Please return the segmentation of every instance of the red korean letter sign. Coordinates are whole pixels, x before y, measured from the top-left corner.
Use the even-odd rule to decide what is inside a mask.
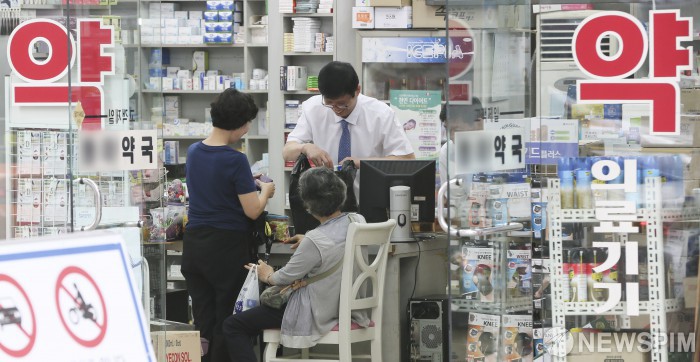
[[[692,68],[692,47],[684,48],[679,45],[681,41],[692,40],[692,23],[691,18],[679,16],[679,10],[665,10],[661,11],[650,11],[649,37],[641,22],[629,14],[615,11],[608,11],[593,15],[587,18],[579,25],[574,34],[573,47],[574,60],[580,69],[593,80],[577,80],[577,95],[579,103],[641,103],[650,105],[650,134],[655,135],[678,135],[680,131],[680,107],[679,72]],[[616,54],[605,55],[600,48],[601,40],[607,36],[614,38],[619,45]],[[649,52],[650,60],[649,79],[624,79],[636,72],[643,64]]]
[[[114,59],[112,54],[105,53],[105,48],[113,46],[113,30],[111,26],[106,26],[98,19],[78,19],[77,33],[78,39],[77,46],[72,34],[60,23],[49,19],[33,19],[19,25],[10,36],[7,52],[10,67],[17,76],[26,83],[12,85],[13,95],[11,102],[18,106],[52,106],[68,104],[70,96],[70,102],[80,102],[87,116],[99,119],[104,113],[104,76],[114,74]],[[49,52],[47,60],[38,60],[33,57],[31,49],[39,40],[48,44]],[[56,82],[67,75],[69,69],[75,64],[76,54],[79,60],[77,69],[78,77],[70,86],[67,82]]]

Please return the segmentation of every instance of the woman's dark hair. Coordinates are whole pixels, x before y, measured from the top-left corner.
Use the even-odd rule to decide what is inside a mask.
[[[315,216],[322,217],[327,217],[339,210],[344,203],[346,198],[346,185],[332,170],[325,167],[318,167],[305,171],[299,179],[299,194],[310,213]]]
[[[319,72],[318,81],[319,92],[327,99],[336,99],[341,97],[346,94],[354,97],[359,84],[359,77],[350,63],[336,61],[332,61],[324,66]]]
[[[225,130],[235,130],[240,128],[257,117],[258,109],[251,95],[244,93],[232,88],[229,88],[219,94],[215,100],[211,104],[211,108],[210,113],[212,118],[213,126]]]

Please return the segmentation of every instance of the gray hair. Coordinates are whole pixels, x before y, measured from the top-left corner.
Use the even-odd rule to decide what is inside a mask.
[[[310,213],[315,216],[324,217],[329,216],[340,209],[346,200],[346,192],[347,188],[345,184],[332,170],[325,167],[317,167],[306,171],[302,175],[299,180],[299,194]]]

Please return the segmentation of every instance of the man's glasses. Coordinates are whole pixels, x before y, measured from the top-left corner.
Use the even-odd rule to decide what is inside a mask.
[[[326,104],[325,98],[322,97],[322,104],[323,106],[331,109],[342,110],[346,110],[350,108],[350,106],[348,105],[334,105]]]

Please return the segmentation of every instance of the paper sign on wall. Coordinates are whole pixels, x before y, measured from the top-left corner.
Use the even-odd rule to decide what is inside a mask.
[[[525,168],[525,131],[522,127],[516,129],[507,129],[461,132],[455,133],[455,151],[456,174],[497,171]]]
[[[422,91],[400,90],[390,90],[391,107],[395,112],[397,118],[412,145],[416,158],[421,159],[432,159],[437,158],[440,148],[441,132],[441,128],[439,116],[441,108],[441,91]]]
[[[121,171],[152,169],[156,169],[158,164],[157,143],[157,130],[131,130],[129,131],[104,131],[98,132],[92,131],[80,132],[78,155],[79,168],[81,172],[97,172],[106,170]]]

